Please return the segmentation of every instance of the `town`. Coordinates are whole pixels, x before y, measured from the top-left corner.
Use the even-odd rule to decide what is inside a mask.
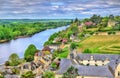
[[[116,16],[110,15],[105,17],[101,17],[98,15],[94,15],[88,19],[80,20],[77,18],[74,20],[72,20],[70,26],[65,30],[55,33],[51,35],[47,42],[44,43],[44,46],[42,50],[38,50],[33,44],[29,45],[24,54],[24,58],[21,59],[16,53],[11,54],[8,60],[4,64],[0,66],[0,78],[51,78],[120,78],[120,24],[119,19],[120,21],[120,16]]]

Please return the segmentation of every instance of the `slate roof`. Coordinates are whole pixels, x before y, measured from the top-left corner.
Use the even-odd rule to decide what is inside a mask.
[[[60,68],[57,72],[57,74],[62,74],[66,72],[69,67],[73,66],[73,65],[71,61],[72,60],[66,59],[61,59]]]
[[[91,56],[93,56],[94,60],[106,60],[107,57],[109,60],[114,60],[119,59],[120,55],[108,54],[77,54],[77,58],[78,56],[80,60],[90,60]]]
[[[120,55],[106,54],[77,54],[77,55],[76,59],[85,60],[90,60],[91,56],[93,56],[94,60],[106,60],[107,57],[110,61],[107,65],[101,66],[90,66],[76,65],[72,63],[71,59],[62,59],[60,64],[60,68],[57,73],[60,74],[62,74],[66,72],[69,67],[73,66],[78,69],[78,74],[84,76],[90,76],[99,77],[103,77],[114,78],[114,74],[116,66],[120,63]]]
[[[78,74],[84,76],[90,76],[99,77],[103,77],[114,78],[114,76],[109,69],[108,66],[85,66],[77,65],[79,66],[75,66],[78,70]]]
[[[103,77],[114,78],[114,75],[115,69],[117,65],[114,60],[110,61],[111,62],[107,65],[101,66],[89,66],[77,65],[73,65],[71,60],[69,59],[62,59],[60,64],[60,68],[57,72],[57,74],[62,74],[66,72],[69,67],[73,66],[78,69],[78,74],[84,76],[90,76],[99,77]]]

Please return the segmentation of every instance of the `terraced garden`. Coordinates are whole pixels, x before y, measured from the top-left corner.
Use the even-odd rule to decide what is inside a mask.
[[[92,53],[97,53],[112,54],[120,54],[120,36],[118,35],[103,35],[105,36],[101,35],[96,35],[92,36],[86,39],[79,43],[82,45],[80,48],[82,52],[86,49],[86,48],[91,50]]]

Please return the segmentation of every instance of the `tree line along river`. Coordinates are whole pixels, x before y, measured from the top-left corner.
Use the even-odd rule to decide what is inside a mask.
[[[46,42],[53,33],[58,32],[62,30],[66,30],[64,29],[68,28],[68,26],[64,26],[60,27],[52,29],[48,29],[44,31],[37,33],[30,37],[24,38],[19,38],[14,40],[8,41],[10,42],[0,43],[0,64],[4,63],[12,53],[16,53],[22,58],[24,55],[25,50],[30,44],[34,44],[38,49],[42,49],[43,47],[44,42]]]

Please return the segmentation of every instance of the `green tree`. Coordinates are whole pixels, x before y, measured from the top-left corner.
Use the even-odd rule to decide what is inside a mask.
[[[70,48],[72,50],[76,49],[77,45],[75,43],[71,43]]]
[[[35,74],[31,71],[30,71],[23,73],[21,76],[21,78],[35,78],[36,74]]]
[[[18,68],[13,68],[12,71],[13,74],[18,74],[19,76],[20,72],[20,69]]]
[[[77,17],[76,16],[74,23],[75,21],[75,23],[79,21]]]
[[[46,71],[45,73],[44,71],[42,78],[55,78],[55,74],[54,73],[50,71]]]
[[[85,53],[91,53],[93,52],[89,49],[87,48],[82,52]]]
[[[5,66],[9,66],[10,64],[9,60],[8,62],[7,60],[5,63]]]
[[[14,53],[10,55],[9,58],[9,62],[11,66],[18,66],[16,65],[20,64],[20,60],[19,56],[15,53]]]
[[[32,61],[34,58],[34,54],[36,53],[37,49],[33,44],[32,45],[31,43],[25,51],[24,55],[24,59],[28,62]]]
[[[4,74],[1,70],[0,72],[0,78],[5,78],[4,75]]]
[[[76,78],[78,75],[78,69],[73,67],[72,65],[70,68],[68,68],[67,72],[64,73],[62,77],[63,78]]]

